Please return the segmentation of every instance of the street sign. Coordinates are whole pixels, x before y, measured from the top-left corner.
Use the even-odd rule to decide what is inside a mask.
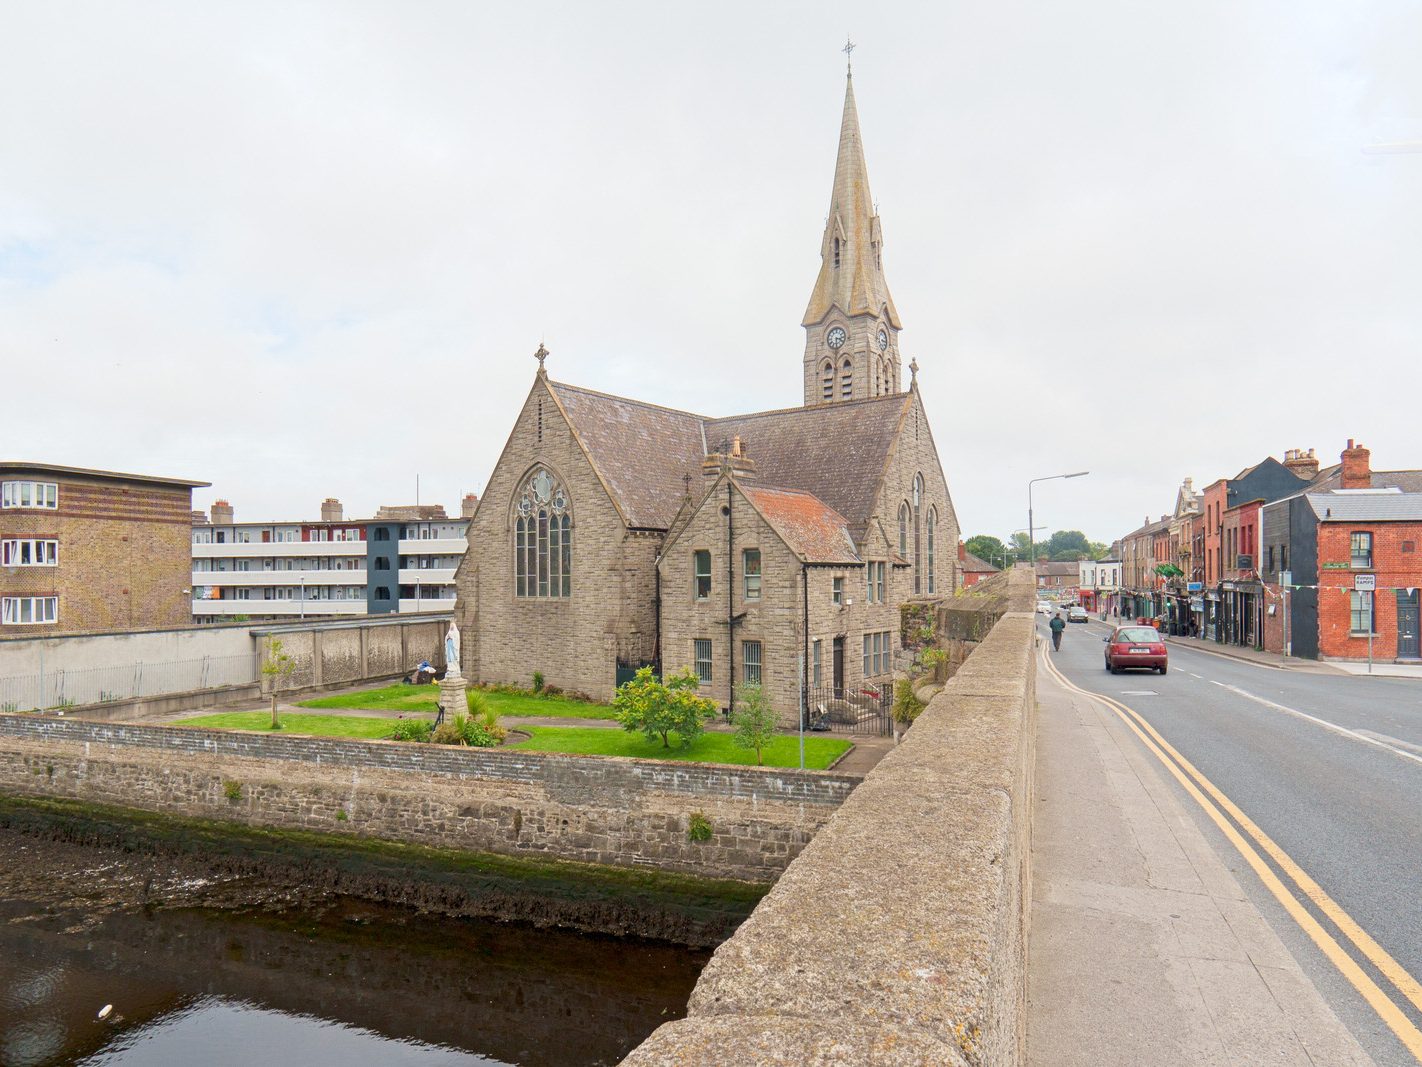
[[[1199,592],[1203,590],[1203,582],[1187,582],[1187,592]]]
[[[1376,590],[1376,576],[1372,574],[1356,574],[1354,577],[1354,587],[1355,591],[1366,591],[1371,592]]]

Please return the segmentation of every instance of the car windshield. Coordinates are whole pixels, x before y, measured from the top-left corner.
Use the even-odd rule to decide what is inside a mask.
[[[1117,630],[1114,640],[1118,642],[1133,642],[1158,643],[1160,639],[1157,631],[1150,627],[1125,627]]]

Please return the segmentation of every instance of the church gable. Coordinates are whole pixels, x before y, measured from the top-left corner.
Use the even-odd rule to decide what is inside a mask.
[[[889,532],[891,548],[911,566],[911,595],[938,595],[952,593],[956,583],[956,548],[960,530],[946,480],[918,389],[913,387],[906,396],[907,401],[879,482],[875,509]]]

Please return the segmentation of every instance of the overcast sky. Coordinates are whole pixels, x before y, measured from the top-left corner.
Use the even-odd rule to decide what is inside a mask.
[[[1083,468],[1090,478],[1038,487],[1038,522],[1106,541],[1169,509],[1182,476],[1202,485],[1286,448],[1314,446],[1328,463],[1351,435],[1371,447],[1375,468],[1422,467],[1422,154],[1366,152],[1377,142],[1422,141],[1422,5],[1304,2],[865,4],[72,3],[0,0],[0,456],[211,480],[195,506],[226,496],[241,519],[315,517],[322,497],[337,495],[352,515],[420,497],[450,507],[483,485],[533,379],[540,338],[556,379],[716,416],[801,403],[802,313],[816,274],[841,117],[845,33],[853,34],[856,97],[885,235],[885,265],[965,535],[1024,527],[1028,478]]]

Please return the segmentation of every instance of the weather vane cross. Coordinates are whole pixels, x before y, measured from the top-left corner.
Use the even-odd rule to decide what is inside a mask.
[[[852,41],[852,39],[847,38],[846,44],[842,50],[847,58],[847,70],[852,71],[852,52],[857,47]]]
[[[544,369],[544,362],[548,355],[550,354],[541,340],[538,350],[534,353],[535,357],[538,360],[540,372]]]

